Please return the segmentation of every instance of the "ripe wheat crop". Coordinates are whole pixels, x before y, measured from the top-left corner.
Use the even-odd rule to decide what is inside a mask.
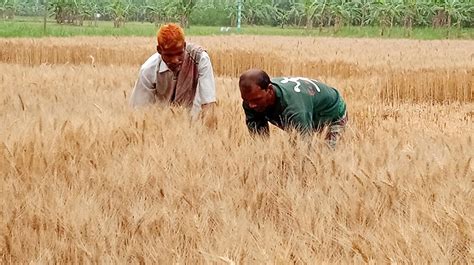
[[[127,104],[141,63],[153,52],[153,40],[141,38],[0,39],[1,92],[0,97],[0,262],[5,263],[138,263],[144,264],[195,263],[231,264],[294,263],[469,263],[473,259],[474,213],[472,190],[474,171],[473,41],[427,41],[229,36],[191,38],[206,47],[213,60],[219,99],[215,124],[210,126],[190,121],[185,109],[154,106],[134,111]],[[276,75],[301,75],[317,78],[338,88],[348,102],[350,125],[335,151],[328,150],[316,135],[310,149],[292,135],[275,129],[268,140],[250,139],[245,126],[238,89],[238,73],[249,67],[261,67]]]

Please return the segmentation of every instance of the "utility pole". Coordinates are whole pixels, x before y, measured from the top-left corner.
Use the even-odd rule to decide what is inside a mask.
[[[237,31],[240,31],[241,25],[241,14],[242,4],[242,0],[237,0],[238,7],[237,22]]]

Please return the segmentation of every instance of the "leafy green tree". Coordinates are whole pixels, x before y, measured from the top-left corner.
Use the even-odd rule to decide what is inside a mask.
[[[407,34],[410,35],[413,27],[445,27],[448,33],[456,28],[474,26],[474,0],[316,0],[241,0],[243,6],[242,13],[244,23],[253,25],[260,24],[284,27],[285,25],[304,26],[309,29],[318,24],[321,31],[323,27],[331,27],[336,32],[343,26],[356,26],[379,25],[382,35],[395,25],[404,27]],[[95,14],[100,14],[100,20],[113,21],[116,27],[120,27],[127,21],[149,21],[158,24],[167,21],[173,21],[180,22],[183,27],[188,27],[190,23],[196,23],[204,25],[235,26],[237,18],[237,6],[238,0],[48,0],[48,13],[55,18],[58,23],[65,23],[77,25],[82,25],[84,21],[91,21],[90,24],[99,19]],[[45,0],[0,0],[0,16],[4,19],[10,19],[16,15],[39,16],[44,15]]]
[[[49,10],[54,16],[57,23],[61,24],[69,22],[70,17],[71,19],[72,11],[73,1],[69,0],[53,0],[49,2]]]
[[[187,28],[189,27],[189,18],[193,11],[196,9],[197,5],[197,1],[195,0],[179,0],[175,1],[171,1],[168,6],[170,13],[177,17],[182,27]]]
[[[443,26],[447,27],[447,36],[450,36],[452,26],[456,27],[461,28],[462,24],[472,19],[472,12],[473,6],[472,2],[466,2],[455,0],[445,0],[443,1],[436,1],[433,7],[435,15],[433,18],[433,26],[438,27]]]
[[[378,23],[381,27],[381,36],[386,32],[387,27],[393,27],[395,19],[400,16],[402,10],[401,8],[402,6],[399,1],[395,0],[379,0],[374,3],[375,8],[373,14],[374,18]]]
[[[257,24],[259,22],[266,21],[270,21],[275,11],[270,1],[266,0],[244,0],[243,3],[243,7],[242,14],[243,18],[248,24],[253,25]]]
[[[315,18],[320,20],[320,28],[323,24],[323,15],[325,12],[327,5],[328,0],[303,0],[303,9],[304,15],[306,18],[306,28],[310,30],[313,26],[313,21]]]
[[[302,19],[304,15],[304,5],[303,7],[302,3],[298,2],[295,0],[289,0],[288,5],[287,11],[289,18],[290,21],[293,21],[293,25],[295,25],[300,26],[301,24]]]
[[[112,19],[115,27],[117,28],[122,26],[125,24],[125,20],[128,12],[128,7],[120,0],[114,0],[108,7],[108,13]]]
[[[352,14],[352,23],[354,23],[354,25],[358,25],[362,27],[366,25],[369,25],[373,23],[373,16],[372,16],[374,4],[373,6],[373,0],[355,0],[357,1],[352,1],[353,6],[354,14]]]
[[[224,9],[224,10],[227,14],[227,16],[230,21],[230,26],[235,27],[237,23],[237,17],[238,9],[236,4],[228,4]]]
[[[273,6],[274,11],[273,12],[274,16],[273,16],[276,23],[277,24],[282,28],[286,25],[288,24],[290,17],[290,13],[286,10],[281,8],[277,6]]]
[[[343,0],[335,0],[337,1],[332,1],[328,3],[326,11],[330,14],[329,16],[329,20],[328,24],[331,25],[333,24],[332,21],[334,20],[334,31],[336,32],[352,18],[352,14],[355,13],[354,6],[352,2]]]
[[[156,25],[154,26],[158,26],[162,21],[169,20],[170,15],[169,14],[169,4],[167,1],[163,0],[154,0],[149,2],[145,9],[147,19],[151,21]]]
[[[15,0],[1,0],[0,5],[0,14],[3,20],[4,19],[12,19],[14,18],[17,11],[20,7],[20,5],[19,1]]]
[[[201,0],[196,9],[192,13],[189,19],[189,24],[196,24],[214,26],[230,26],[233,19],[235,22],[236,15],[236,10],[233,18],[231,20],[231,13],[228,12],[227,9],[232,8],[236,9],[237,5],[237,1],[233,0]]]

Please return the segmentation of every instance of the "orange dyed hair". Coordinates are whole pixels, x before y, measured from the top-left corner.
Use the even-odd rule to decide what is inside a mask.
[[[167,49],[171,47],[179,47],[183,45],[184,45],[185,40],[184,39],[184,32],[182,28],[178,25],[173,23],[169,23],[161,26],[157,34],[157,41],[159,46],[163,49]]]

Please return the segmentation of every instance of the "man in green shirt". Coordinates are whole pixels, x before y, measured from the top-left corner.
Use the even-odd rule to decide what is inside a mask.
[[[295,129],[306,136],[316,132],[322,133],[327,126],[325,138],[330,147],[334,148],[347,122],[346,105],[339,92],[334,88],[315,80],[302,77],[284,77],[270,78],[267,73],[259,69],[253,69],[245,71],[240,77],[239,85],[245,113],[247,127],[252,134],[269,135],[269,122],[284,130]]]

